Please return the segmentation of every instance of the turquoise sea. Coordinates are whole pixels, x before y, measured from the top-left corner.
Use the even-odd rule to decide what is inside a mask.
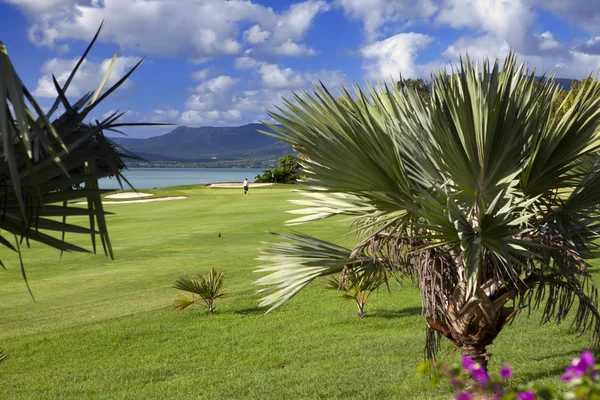
[[[240,182],[240,187],[245,177],[252,183],[257,174],[262,174],[263,169],[245,168],[131,168],[122,172],[125,176],[136,189],[147,189],[194,184],[203,184],[221,182]],[[109,179],[106,178],[99,181],[100,188],[107,189],[115,189],[120,188],[117,180],[113,178]],[[124,189],[130,188],[123,181]]]

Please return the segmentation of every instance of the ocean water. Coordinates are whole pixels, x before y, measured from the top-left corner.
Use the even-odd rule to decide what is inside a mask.
[[[247,168],[131,168],[123,171],[123,174],[136,189],[147,189],[194,184],[202,184],[222,182],[239,182],[241,186],[245,177],[252,183],[257,174],[262,174],[263,169]],[[105,189],[115,189],[119,188],[119,184],[115,178],[104,178],[99,181],[100,188]],[[124,189],[130,188],[123,181]]]

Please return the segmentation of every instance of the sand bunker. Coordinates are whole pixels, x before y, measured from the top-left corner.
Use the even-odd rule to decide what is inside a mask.
[[[103,205],[110,204],[118,204],[139,203],[156,202],[163,201],[167,201],[184,199],[188,198],[185,196],[174,196],[170,197],[165,197],[149,199],[130,200],[120,201],[102,201]],[[86,202],[78,202],[74,204],[80,205],[84,205],[88,203]]]
[[[242,189],[243,186],[242,183],[234,182],[226,182],[222,183],[217,183],[209,184],[208,187],[227,188],[238,188]],[[272,185],[269,183],[249,183],[249,187],[259,187]]]
[[[139,193],[133,192],[121,192],[123,193],[118,193],[105,196],[105,198],[110,199],[120,199],[139,198],[153,196],[153,194],[145,193],[137,192]]]

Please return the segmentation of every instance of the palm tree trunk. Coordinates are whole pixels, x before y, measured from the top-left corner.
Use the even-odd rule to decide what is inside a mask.
[[[362,301],[358,300],[355,302],[357,303],[358,311],[358,316],[362,318],[363,316],[364,318],[364,303]]]
[[[469,345],[465,344],[463,347],[463,355],[469,357],[475,364],[479,364],[487,372],[488,362],[488,357],[489,355],[486,350],[486,345],[481,345],[475,344]]]

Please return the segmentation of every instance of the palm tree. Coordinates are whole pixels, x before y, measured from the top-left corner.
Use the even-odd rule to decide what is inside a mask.
[[[102,24],[62,88],[53,76],[57,98],[48,112],[44,112],[20,79],[9,58],[5,47],[0,41],[0,151],[2,155],[0,168],[0,244],[20,253],[22,244],[34,240],[63,251],[89,251],[65,240],[66,232],[90,234],[94,253],[96,250],[96,239],[98,235],[105,253],[114,258],[107,229],[101,197],[107,190],[99,189],[98,180],[110,176],[116,176],[120,184],[122,179],[126,181],[120,172],[124,168],[123,157],[137,158],[104,136],[104,131],[114,131],[123,126],[158,125],[145,123],[119,123],[118,120],[125,112],[114,112],[102,121],[84,122],[89,114],[124,82],[139,65],[141,61],[115,84],[103,92],[117,56],[117,51],[104,78],[96,90],[90,92],[74,103],[69,102],[66,93],[72,80],[101,32]],[[89,223],[88,227],[67,223],[67,217],[82,217],[86,217]],[[87,199],[87,207],[74,206],[70,203],[76,199]],[[62,106],[63,113],[51,122],[52,115]],[[51,235],[51,230],[63,233],[60,240]],[[21,262],[22,275],[27,283],[25,271]]]
[[[226,292],[223,287],[224,281],[224,272],[218,272],[212,267],[206,278],[202,275],[192,276],[182,276],[176,281],[173,287],[192,294],[191,297],[185,294],[180,294],[175,299],[173,309],[176,311],[180,311],[197,302],[194,295],[202,299],[209,314],[215,313],[216,308],[214,305],[214,300],[225,296]]]
[[[368,271],[362,271],[357,273],[350,270],[344,270],[339,277],[330,277],[327,283],[327,288],[343,292],[344,299],[351,299],[355,301],[358,311],[358,316],[362,318],[365,314],[364,308],[371,294],[385,283],[387,284],[388,275],[374,274],[369,274]]]
[[[484,367],[488,365],[486,348],[519,311],[542,308],[542,322],[564,320],[574,310],[573,327],[579,332],[592,331],[596,346],[600,339],[600,315],[598,311],[598,295],[586,262],[600,230],[600,158],[600,86],[597,82],[578,92],[572,107],[562,116],[551,111],[559,89],[550,78],[537,85],[533,74],[510,53],[501,68],[498,61],[472,64],[467,56],[451,75],[442,70],[431,76],[431,101],[426,105],[415,90],[384,86],[369,86],[367,93],[356,87],[356,97],[344,90],[345,107],[322,85],[312,94],[299,94],[269,115],[282,126],[269,125],[277,138],[294,146],[307,157],[301,161],[311,185],[296,204],[304,206],[292,225],[344,214],[355,218],[359,241],[352,250],[303,235],[286,235],[283,242],[270,245],[259,258],[267,263],[258,270],[269,273],[255,283],[268,286],[262,304],[278,307],[319,276],[342,273],[345,269],[379,275],[391,270],[412,278],[419,286],[427,323],[426,356],[434,356],[443,335]]]

